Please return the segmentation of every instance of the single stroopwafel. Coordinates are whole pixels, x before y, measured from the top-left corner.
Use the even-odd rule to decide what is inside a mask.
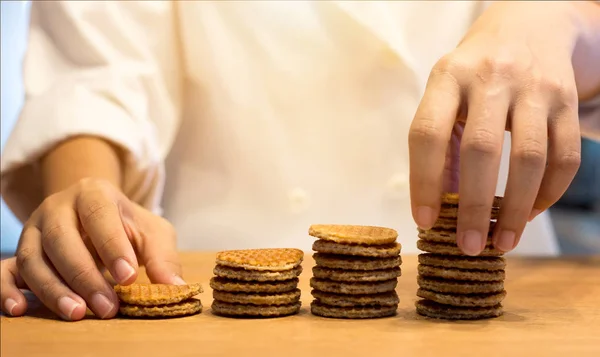
[[[340,243],[378,245],[394,243],[398,235],[396,231],[392,229],[383,227],[369,226],[343,225],[326,225],[318,224],[316,225],[312,225],[309,229],[309,235],[318,238]]]
[[[298,266],[302,263],[304,254],[301,250],[293,248],[274,248],[272,249],[262,249],[232,250],[219,252],[216,257],[216,264],[236,268],[241,268],[249,270],[268,271],[283,271],[292,269]]]
[[[283,293],[292,291],[296,289],[298,282],[298,278],[283,281],[273,282],[259,282],[235,280],[217,277],[213,277],[210,281],[210,285],[212,289],[220,291],[254,293]]]
[[[129,305],[131,304],[122,303],[119,308],[119,311],[121,315],[132,317],[175,317],[191,315],[199,313],[202,311],[202,305],[199,299],[190,298],[180,302],[171,304],[155,306]]]
[[[311,293],[315,299],[325,305],[342,307],[365,306],[397,306],[399,303],[399,297],[395,291],[374,294],[354,295],[338,294],[326,292],[314,289]]]
[[[343,307],[326,305],[316,300],[311,303],[311,312],[315,315],[325,317],[336,318],[359,319],[376,318],[387,317],[395,315],[397,310],[397,305],[387,306],[353,306]]]
[[[366,283],[360,282],[343,282],[320,279],[312,277],[310,281],[310,286],[315,289],[326,292],[341,294],[373,294],[393,291],[397,285],[397,279],[393,279],[385,281],[367,282]]]
[[[198,283],[186,285],[179,285],[134,283],[127,286],[116,285],[114,289],[121,302],[133,305],[144,306],[151,306],[171,304],[185,300],[202,292],[201,284]]]
[[[296,289],[290,292],[274,294],[256,293],[236,293],[220,291],[217,290],[213,291],[213,299],[228,303],[237,304],[264,305],[286,305],[295,303],[299,301],[301,294],[300,289]]]
[[[216,300],[214,300],[211,307],[213,312],[218,315],[232,317],[281,317],[295,314],[299,312],[301,306],[301,302],[298,302],[286,305],[264,305],[264,306],[240,304],[234,304]]]
[[[395,243],[371,246],[362,244],[350,244],[340,243],[319,239],[313,243],[312,247],[314,251],[327,254],[344,255],[385,258],[386,257],[396,257],[400,254],[401,246],[399,243]]]
[[[401,274],[401,270],[399,267],[387,269],[366,271],[354,270],[350,270],[332,269],[319,266],[314,266],[312,270],[315,278],[347,282],[368,282],[388,280],[398,278]]]
[[[430,300],[425,299],[415,302],[417,313],[424,316],[433,318],[451,320],[471,320],[491,318],[501,316],[503,313],[503,309],[501,304],[489,307],[462,307],[440,304]]]
[[[319,253],[315,253],[313,257],[317,265],[323,267],[334,269],[355,270],[359,270],[363,271],[370,270],[378,270],[396,268],[400,266],[402,261],[400,257],[380,258],[375,259],[373,258],[351,256],[339,255],[332,255]]]
[[[440,214],[433,227],[428,230],[418,229],[417,248],[428,253],[419,254],[418,281],[419,288],[416,295],[423,299],[416,302],[417,313],[430,317],[448,319],[475,319],[497,317],[503,313],[502,302],[506,295],[504,287],[506,261],[501,257],[504,253],[493,246],[492,237],[498,216],[502,202],[502,197],[494,197],[492,207],[486,245],[482,252],[476,256],[466,256],[457,245],[457,216],[459,209],[459,195],[454,193],[443,194]]]
[[[418,269],[418,275],[425,277],[430,277],[454,280],[481,281],[503,281],[505,277],[505,272],[502,270],[493,270],[489,271],[485,270],[477,270],[457,269],[451,268],[430,266],[422,264],[419,264]]]
[[[264,282],[270,282],[291,280],[301,275],[302,271],[302,266],[298,266],[289,270],[281,271],[268,271],[264,270],[260,271],[243,269],[244,268],[235,268],[217,265],[213,271],[214,275],[220,277],[228,279],[247,281]]]

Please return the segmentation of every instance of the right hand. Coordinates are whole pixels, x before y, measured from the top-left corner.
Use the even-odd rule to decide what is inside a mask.
[[[3,312],[14,316],[23,315],[28,304],[20,288],[30,289],[46,306],[65,320],[79,320],[84,318],[87,306],[100,318],[110,318],[116,315],[119,303],[115,292],[101,272],[106,268],[117,283],[127,285],[136,281],[139,266],[144,265],[149,278],[153,283],[184,284],[177,253],[175,231],[169,222],[134,203],[110,183],[95,179],[85,179],[71,187],[46,198],[24,225],[15,257],[2,261],[1,301]]]

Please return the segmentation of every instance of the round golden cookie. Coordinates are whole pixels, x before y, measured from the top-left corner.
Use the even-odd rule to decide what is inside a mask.
[[[145,306],[150,306],[172,304],[185,300],[202,292],[203,290],[200,283],[196,283],[185,285],[153,284],[139,283],[135,283],[127,286],[117,285],[114,288],[119,300],[127,304]]]
[[[425,300],[420,300],[415,303],[417,313],[424,316],[433,318],[451,320],[473,320],[500,317],[503,313],[503,309],[501,304],[489,307],[457,307],[436,303],[436,302],[424,299]]]
[[[323,304],[331,306],[345,307],[360,306],[397,306],[399,303],[399,298],[396,291],[374,294],[355,295],[330,293],[314,289],[311,293],[313,297]]]
[[[387,306],[364,306],[342,307],[332,306],[326,305],[318,301],[313,301],[311,304],[311,313],[317,316],[332,318],[360,319],[377,318],[387,317],[395,315],[398,307],[397,305]]]
[[[298,266],[292,269],[283,271],[264,271],[248,270],[241,268],[235,268],[218,265],[214,268],[213,272],[216,276],[236,280],[263,282],[272,281],[280,281],[293,279],[299,276],[303,270],[302,266]]]
[[[214,313],[221,316],[232,317],[280,317],[292,315],[298,313],[301,307],[301,302],[297,302],[292,304],[271,306],[267,305],[253,305],[235,304],[214,300],[213,301],[211,308]]]
[[[369,282],[342,282],[320,279],[312,277],[310,281],[310,286],[315,289],[326,292],[341,294],[372,294],[393,291],[397,285],[397,279],[393,279],[385,281]]]
[[[295,278],[290,280],[275,282],[259,282],[239,281],[218,277],[213,277],[210,281],[210,285],[213,290],[216,290],[230,292],[263,293],[281,293],[296,290],[299,279]]]
[[[145,306],[131,305],[123,303],[119,306],[119,311],[121,315],[132,317],[150,317],[154,318],[165,317],[175,317],[191,315],[199,313],[202,311],[202,305],[200,300],[191,298],[177,303],[157,306]]]
[[[367,282],[389,280],[401,276],[401,270],[399,267],[379,270],[367,270],[363,271],[359,270],[346,270],[325,268],[320,266],[314,266],[312,270],[313,272],[313,276],[317,278],[337,281],[352,282]]]
[[[494,270],[490,271],[482,270],[472,270],[456,269],[444,267],[438,267],[419,264],[418,269],[418,273],[422,276],[440,278],[452,280],[481,281],[503,281],[505,278],[505,274],[504,270]]]
[[[398,237],[398,233],[393,229],[383,227],[350,225],[326,225],[318,224],[310,226],[309,231],[309,235],[317,238],[340,243],[357,244],[374,245],[378,245],[394,243]]]
[[[229,303],[259,305],[286,305],[298,302],[301,296],[301,293],[300,289],[296,289],[290,292],[273,294],[257,293],[236,293],[213,290],[213,299]]]
[[[417,248],[421,250],[426,252],[444,255],[456,255],[463,256],[465,255],[459,247],[455,244],[449,244],[427,241],[420,239],[417,242]],[[486,247],[478,256],[486,257],[489,256],[501,256],[505,253],[494,248]]]
[[[317,265],[323,267],[334,269],[359,270],[378,270],[395,268],[400,266],[402,261],[400,256],[389,258],[373,258],[350,256],[334,255],[319,253],[315,253],[313,257]]]
[[[485,271],[494,270],[503,270],[506,266],[505,258],[501,257],[482,257],[460,256],[448,256],[429,253],[423,253],[418,255],[418,260],[420,264],[424,264],[430,266],[434,266],[446,268],[487,270]]]
[[[458,294],[486,294],[499,293],[504,291],[504,281],[495,282],[459,281],[445,280],[443,279],[418,276],[417,281],[419,286],[424,289],[441,293]]]
[[[303,251],[293,248],[274,248],[272,249],[262,249],[232,250],[224,251],[217,253],[216,260],[216,265],[226,266],[236,268],[241,268],[249,270],[268,271],[281,271],[290,270],[298,266],[302,263],[304,255]]]
[[[321,253],[331,254],[372,257],[394,257],[399,255],[401,251],[401,246],[399,243],[395,243],[379,245],[370,245],[340,243],[319,239],[313,243],[312,249]]]
[[[464,295],[458,294],[445,294],[424,289],[419,288],[417,292],[417,296],[423,298],[442,304],[454,306],[477,307],[489,307],[498,305],[502,302],[506,295],[506,290],[498,293],[486,294],[468,294]]]

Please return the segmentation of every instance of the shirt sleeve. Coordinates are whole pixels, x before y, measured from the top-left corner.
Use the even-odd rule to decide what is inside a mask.
[[[579,110],[580,128],[582,136],[589,139],[600,142],[600,94],[593,99],[580,103]]]
[[[100,137],[124,149],[126,153],[123,174],[123,189],[131,199],[159,214],[164,178],[164,161],[179,125],[181,102],[181,73],[177,33],[175,2],[141,1],[41,1],[32,3],[28,45],[23,64],[25,100],[22,110],[4,149],[1,165],[2,194],[7,204],[19,200],[19,204],[34,208],[42,201],[37,163],[41,155],[60,142],[73,136],[88,135]]]

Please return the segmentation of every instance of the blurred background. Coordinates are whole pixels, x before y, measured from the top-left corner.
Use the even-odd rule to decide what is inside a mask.
[[[583,139],[582,145],[582,164],[577,176],[567,193],[551,210],[551,215],[558,238],[562,253],[566,255],[578,254],[600,254],[600,143]],[[23,90],[21,78],[21,62],[26,45],[29,10],[29,1],[1,1],[1,8],[1,77],[1,147],[3,147],[18,116],[23,100]],[[15,218],[2,200],[1,207],[1,227],[0,240],[2,253],[9,254],[15,250],[21,228],[20,224]]]

